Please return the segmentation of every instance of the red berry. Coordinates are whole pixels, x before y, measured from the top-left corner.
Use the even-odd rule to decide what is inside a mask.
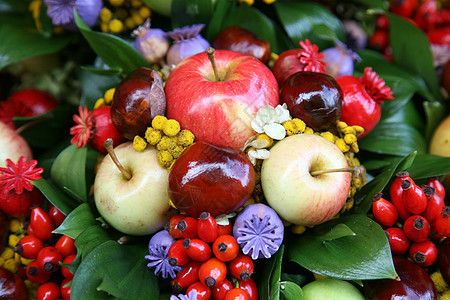
[[[436,245],[432,241],[427,240],[419,243],[412,243],[409,251],[409,255],[411,259],[419,265],[423,267],[427,267],[432,265],[436,261],[438,252]]]
[[[216,285],[212,290],[212,295],[214,300],[224,300],[226,296],[226,295],[233,287],[232,283],[227,279],[223,279],[222,283]]]
[[[55,300],[59,299],[61,295],[59,286],[54,282],[50,281],[39,286],[37,290],[36,296],[37,300]]]
[[[402,229],[396,227],[392,227],[385,230],[385,231],[387,235],[392,254],[396,255],[400,255],[404,254],[408,250],[410,245],[410,241],[407,237]]]
[[[248,256],[241,253],[233,260],[229,262],[228,267],[231,275],[238,279],[243,280],[247,280],[250,278],[254,271],[254,264],[252,259]]]
[[[248,293],[249,297],[250,300],[258,300],[258,289],[256,285],[256,284],[252,278],[250,278],[245,281],[243,280],[238,280],[238,282],[239,288],[240,288],[244,290]]]
[[[429,235],[430,235],[431,229],[429,223],[425,217],[418,215],[414,215],[410,217],[404,222],[403,229],[405,234],[411,241],[416,242],[422,242],[428,239]]]
[[[48,246],[43,248],[39,251],[39,252],[36,259],[37,261],[37,265],[39,269],[50,273],[55,271],[59,269],[61,267],[60,266],[59,262],[63,260],[62,256],[56,248],[52,246]]]
[[[402,220],[404,221],[412,214],[408,211],[407,211],[403,203],[402,197],[403,193],[403,189],[401,187],[401,183],[406,179],[412,182],[414,182],[410,177],[408,172],[404,171],[401,171],[396,174],[389,191],[390,193],[391,202],[397,209],[399,215]]]
[[[61,272],[64,277],[69,279],[73,278],[74,274],[66,267],[65,266],[61,266]],[[75,253],[64,258],[62,262],[64,264],[68,264],[72,263],[75,259],[77,255]]]
[[[215,240],[213,244],[213,251],[215,256],[220,260],[225,262],[230,261],[236,258],[239,253],[240,248],[235,237],[231,235],[222,235]]]
[[[444,200],[441,198],[436,194],[436,190],[430,186],[424,186],[422,189],[424,192],[426,196],[427,200],[427,206],[425,210],[422,214],[429,222],[431,227],[435,228],[436,219],[442,211],[442,210],[445,206]]]
[[[187,253],[186,249],[183,245],[183,240],[176,240],[170,247],[168,253],[168,260],[170,265],[175,266],[180,266],[184,265],[190,261],[191,259]]]
[[[197,300],[209,300],[211,297],[211,289],[200,282],[199,281],[194,283],[189,286],[186,292],[186,294],[188,294],[193,290],[195,290],[197,293]]]
[[[14,248],[15,253],[16,252],[23,257],[27,259],[36,259],[37,256],[39,252],[43,247],[44,245],[42,241],[40,239],[33,235],[27,235],[22,238],[21,238],[17,244]]]
[[[405,179],[402,183],[401,186],[403,190],[402,200],[405,207],[410,213],[415,214],[419,214],[423,212],[426,208],[427,203],[427,199],[422,189],[417,185],[409,180]]]
[[[231,221],[226,225],[219,225],[218,223],[218,230],[217,235],[218,237],[222,235],[231,235],[232,233],[232,229],[233,227]]]
[[[183,247],[185,248],[188,255],[191,259],[198,261],[203,262],[207,260],[211,257],[211,252],[212,254],[211,248],[207,243],[202,240],[198,239],[184,239],[183,243]]]
[[[184,219],[178,222],[177,227],[181,232],[182,237],[185,238],[193,239],[198,237],[197,230],[198,219],[191,217],[185,217]]]
[[[234,288],[228,292],[225,298],[225,300],[250,300],[250,298],[247,292],[244,290],[240,288]]]
[[[51,238],[53,234],[52,231],[56,228],[52,220],[49,216],[47,212],[40,207],[32,208],[30,219],[30,225],[33,229],[33,234],[37,237],[42,240],[47,240]]]
[[[178,239],[182,238],[181,232],[177,227],[179,221],[183,220],[185,216],[180,214],[178,214],[172,217],[171,217],[165,228],[174,239]]]
[[[215,219],[208,212],[204,212],[200,214],[200,218],[197,225],[197,231],[199,238],[208,243],[213,243],[217,237],[218,227]]]
[[[441,235],[446,237],[450,237],[450,208],[449,206],[445,206],[439,215],[436,220],[436,231]]]
[[[46,282],[51,278],[52,274],[52,273],[43,272],[43,271],[38,268],[36,260],[35,260],[28,264],[28,265],[26,269],[26,275],[29,280],[33,282],[38,284],[42,284]]]
[[[418,4],[418,0],[391,0],[389,10],[394,13],[403,17],[407,18],[411,18]]]
[[[70,255],[78,253],[77,252],[77,250],[75,246],[75,240],[66,235],[62,235],[57,242],[56,241],[55,247],[61,254],[64,258]]]
[[[427,182],[424,184],[431,187],[435,189],[435,194],[441,198],[443,201],[445,198],[445,190],[444,186],[439,180],[437,177],[431,177],[433,178],[428,178]]]
[[[372,198],[373,202],[372,208],[374,217],[376,221],[382,225],[387,226],[393,226],[396,222],[398,218],[398,213],[396,207],[391,203],[382,197],[382,193],[378,193]]]
[[[70,299],[71,289],[71,285],[68,283],[70,283],[72,279],[70,278],[66,278],[62,280],[60,287],[60,292],[63,299],[66,300]]]
[[[181,291],[199,280],[199,270],[202,264],[203,263],[196,261],[192,260],[186,264],[182,267],[181,271],[178,272],[175,279],[171,281],[171,285],[173,290],[177,293]]]
[[[386,14],[379,14],[376,19],[376,27],[379,29],[385,30],[389,30],[390,25],[389,24],[389,20]]]
[[[372,35],[368,41],[368,45],[370,48],[382,53],[389,45],[389,34],[387,30],[379,29],[377,29]]]
[[[218,284],[220,284],[225,278],[227,274],[227,268],[224,262],[221,261],[216,258],[211,258],[201,264],[199,271],[199,280],[208,287],[213,288]]]
[[[55,226],[57,227],[62,224],[66,217],[59,209],[53,206],[49,209],[48,214],[52,220]]]

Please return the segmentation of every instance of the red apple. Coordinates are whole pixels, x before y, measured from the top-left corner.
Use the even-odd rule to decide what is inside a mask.
[[[277,212],[282,219],[294,224],[309,226],[317,225],[331,219],[341,210],[347,199],[351,181],[351,172],[329,172],[333,170],[341,170],[348,169],[347,161],[343,153],[333,143],[318,135],[308,134],[299,134],[290,136],[275,144],[270,151],[270,157],[263,162],[261,172],[261,185],[268,204]]]
[[[254,57],[228,50],[215,50],[215,58],[219,79],[216,79],[212,63],[204,51],[185,60],[174,69],[169,76],[165,86],[167,105],[167,117],[178,120],[182,128],[191,130],[195,134],[196,139],[219,146],[241,148],[249,137],[255,134],[250,125],[258,110],[265,105],[276,107],[279,103],[279,93],[277,81],[268,67]]]
[[[0,121],[0,167],[6,167],[6,159],[10,159],[15,162],[17,162],[20,156],[25,156],[28,161],[32,159],[32,153],[30,148],[28,144],[22,136],[21,136],[14,130],[4,123]]]

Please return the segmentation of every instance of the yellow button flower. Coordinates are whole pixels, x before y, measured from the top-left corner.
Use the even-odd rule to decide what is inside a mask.
[[[195,138],[194,134],[190,131],[185,129],[179,133],[177,141],[177,144],[183,146],[183,147],[187,147],[194,143]]]
[[[109,29],[111,32],[112,33],[117,33],[115,34],[122,32],[124,28],[123,22],[117,19],[114,19],[110,21],[109,25]]]
[[[149,144],[156,146],[160,141],[162,137],[162,135],[161,131],[158,130],[151,127],[148,127],[145,133],[145,138]]]
[[[155,129],[159,130],[163,130],[164,125],[167,120],[166,116],[158,115],[154,117],[152,121],[152,127]]]
[[[147,146],[147,142],[141,137],[137,135],[137,136],[134,137],[133,142],[133,147],[136,151],[140,152],[144,151]]]
[[[180,131],[180,126],[179,122],[173,119],[170,119],[165,122],[163,126],[163,132],[168,136],[172,137],[177,135]]]

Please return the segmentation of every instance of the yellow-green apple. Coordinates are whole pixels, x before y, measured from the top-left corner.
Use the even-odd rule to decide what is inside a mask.
[[[450,114],[441,122],[435,130],[431,139],[430,144],[429,153],[432,154],[446,157],[450,157]],[[450,174],[447,174],[444,179],[443,183],[445,187],[447,192],[450,193]]]
[[[27,162],[32,159],[32,152],[26,140],[15,131],[4,123],[0,121],[0,167],[6,167],[6,159],[10,158],[9,159],[15,163],[17,162],[20,156],[25,156]]]
[[[311,282],[302,287],[303,293],[303,300],[323,299],[334,300],[364,300],[365,298],[362,292],[358,290],[355,286],[348,282],[343,280],[333,279],[324,279]]]
[[[264,195],[269,205],[285,220],[294,224],[310,226],[317,225],[331,219],[341,210],[347,199],[351,182],[351,174],[348,170],[348,164],[346,158],[336,145],[321,136],[310,134],[298,134],[286,138],[275,144],[270,151],[270,157],[263,162],[261,173],[261,182]]]
[[[160,166],[157,157],[158,150],[150,146],[140,153],[133,148],[132,142],[126,142],[114,148],[114,155],[107,147],[109,154],[102,161],[95,178],[94,187],[94,198],[97,209],[107,223],[117,230],[129,235],[144,235],[151,234],[161,229],[170,217],[170,210],[168,192],[168,171]],[[116,165],[115,160],[111,158],[111,154],[116,157],[122,170]]]
[[[220,146],[238,148],[243,147],[247,139],[255,133],[250,125],[258,110],[265,105],[276,107],[279,103],[279,93],[277,81],[269,68],[257,59],[251,56],[228,50],[216,50],[214,56],[214,49],[208,48],[208,54],[203,52],[190,57],[181,62],[169,75],[165,87],[167,106],[167,116],[179,121],[182,128],[191,130],[198,140]]]

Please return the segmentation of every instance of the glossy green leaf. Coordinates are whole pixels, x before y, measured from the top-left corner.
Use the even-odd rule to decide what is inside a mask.
[[[281,293],[285,300],[302,300],[303,298],[303,292],[301,288],[296,284],[292,282],[288,281],[283,281],[281,282],[280,283]]]
[[[281,291],[280,283],[281,277],[282,263],[284,252],[284,246],[283,244],[275,254],[274,257],[274,266],[271,274],[270,283],[270,299],[272,300],[279,299],[280,297],[280,289]]]
[[[172,0],[171,12],[171,20],[173,28],[178,28],[182,27],[186,25],[199,24],[207,24],[209,21],[213,13],[213,5],[212,0]]]
[[[212,42],[219,33],[223,28],[222,25],[227,16],[231,15],[231,12],[235,9],[236,5],[236,1],[222,0],[217,0],[217,2],[214,9],[213,14],[207,28],[205,37]]]
[[[381,122],[386,123],[400,123],[409,125],[420,132],[424,132],[425,128],[425,121],[414,102],[407,98],[395,100],[396,101],[387,101],[383,104],[382,109],[382,117]]]
[[[0,28],[0,70],[9,65],[27,58],[39,55],[55,53],[65,48],[69,44],[72,39],[71,35],[67,35],[50,38],[45,38],[41,35],[37,33],[32,33],[32,32],[19,27],[8,25],[2,25]]]
[[[262,271],[260,274],[261,278],[259,279],[258,289],[259,299],[279,299],[280,293],[279,284],[281,276],[281,265],[283,257],[284,251],[284,245],[281,245],[280,249],[266,262],[262,266]]]
[[[54,234],[55,233],[63,234],[75,239],[84,231],[90,227],[98,225],[98,222],[96,221],[91,209],[87,203],[83,203],[71,211],[60,226],[54,230]]]
[[[21,136],[24,137],[30,146],[35,149],[44,149],[51,148],[67,135],[71,125],[73,125],[72,119],[73,111],[73,107],[69,105],[61,105],[46,113],[30,117],[15,117],[14,121],[16,128],[22,127]]]
[[[80,67],[84,70],[94,74],[101,75],[111,76],[115,75],[119,76],[118,75],[122,74],[123,70],[120,68],[102,69],[93,68],[84,66]]]
[[[125,41],[117,36],[105,33],[93,31],[84,23],[75,11],[75,21],[80,31],[91,47],[94,52],[103,59],[104,62],[110,67],[114,69],[121,69],[127,74],[140,67],[151,67],[150,65],[138,51]]]
[[[397,275],[394,268],[389,244],[384,231],[376,222],[364,215],[357,214],[342,217],[331,220],[315,227],[311,230],[301,235],[285,248],[289,259],[297,263],[309,270],[320,275],[343,280],[366,279],[396,278]],[[342,237],[329,241],[324,241],[324,235],[338,224],[344,224],[350,228],[356,235]]]
[[[331,230],[323,235],[322,239],[324,240],[322,241],[330,241],[341,238],[343,237],[356,235],[347,225],[343,224],[337,224],[335,227],[331,228]]]
[[[81,203],[87,201],[86,173],[85,172],[86,166],[87,148],[85,147],[77,148],[76,144],[72,144],[60,153],[53,163],[51,170],[51,178],[55,185]]]
[[[113,297],[107,294],[111,294],[120,295],[119,299],[158,299],[159,295],[159,289],[155,275],[146,266],[144,257],[148,251],[142,244],[130,245],[121,245],[114,241],[107,241],[97,247],[85,257],[79,267],[73,279],[72,284],[71,295],[76,299],[112,299]]]
[[[450,172],[450,157],[445,157],[429,154],[418,154],[412,165],[408,169],[408,173],[409,171],[411,177],[415,179],[425,179],[430,177],[434,177],[444,175]]]
[[[386,185],[388,184],[392,177],[394,175],[400,171],[404,171],[410,167],[414,161],[417,154],[417,152],[413,152],[407,156],[399,158],[395,160],[391,163],[389,167],[385,168],[384,171],[362,187],[354,196],[356,206],[353,210],[357,212],[366,215],[372,206],[372,199],[375,194],[382,192]]]
[[[86,104],[89,110],[92,110],[95,104],[98,99],[103,97],[104,93],[110,88],[116,87],[121,81],[121,77],[117,76],[107,76],[93,73],[83,69],[80,73],[80,82],[83,92],[80,101],[80,105],[83,106]],[[93,67],[97,67],[97,65]]]
[[[424,136],[416,129],[408,124],[400,123],[387,123],[380,122],[372,131],[371,133],[359,141],[358,142],[360,149],[371,152],[392,155],[397,155],[399,156],[406,155],[414,151],[421,153],[426,153],[426,142]]]
[[[423,101],[422,102],[426,118],[425,136],[428,141],[430,140],[434,131],[440,123],[449,113],[447,109],[449,104],[444,104],[440,102]]]
[[[97,222],[95,226],[89,226],[78,235],[75,241],[75,246],[77,247],[78,253],[81,257],[83,261],[87,255],[97,247],[101,244],[105,242],[113,239],[113,235],[100,226]]]
[[[261,39],[269,41],[272,52],[279,53],[283,50],[289,47],[286,36],[279,26],[257,9],[249,6],[245,4],[241,4],[235,9],[232,12],[226,19],[222,26],[222,29],[232,25],[237,25],[254,33]]]
[[[66,195],[62,192],[49,181],[51,180],[46,180],[43,178],[31,182],[33,185],[39,189],[50,203],[56,207],[62,212],[66,215],[70,213],[74,208],[76,208],[79,203]]]
[[[393,13],[387,13],[390,24],[389,38],[395,63],[405,69],[410,71],[414,74],[421,76],[427,84],[436,101],[442,101],[442,96],[439,87],[439,82],[433,63],[433,59],[428,38],[423,31],[411,22]]]
[[[318,44],[320,51],[334,45],[334,39],[344,40],[345,38],[344,30],[342,24],[338,18],[334,15],[324,6],[315,2],[306,2],[296,1],[280,0],[275,2],[274,6],[278,17],[292,42],[297,47],[300,40],[308,39],[313,43]]]

